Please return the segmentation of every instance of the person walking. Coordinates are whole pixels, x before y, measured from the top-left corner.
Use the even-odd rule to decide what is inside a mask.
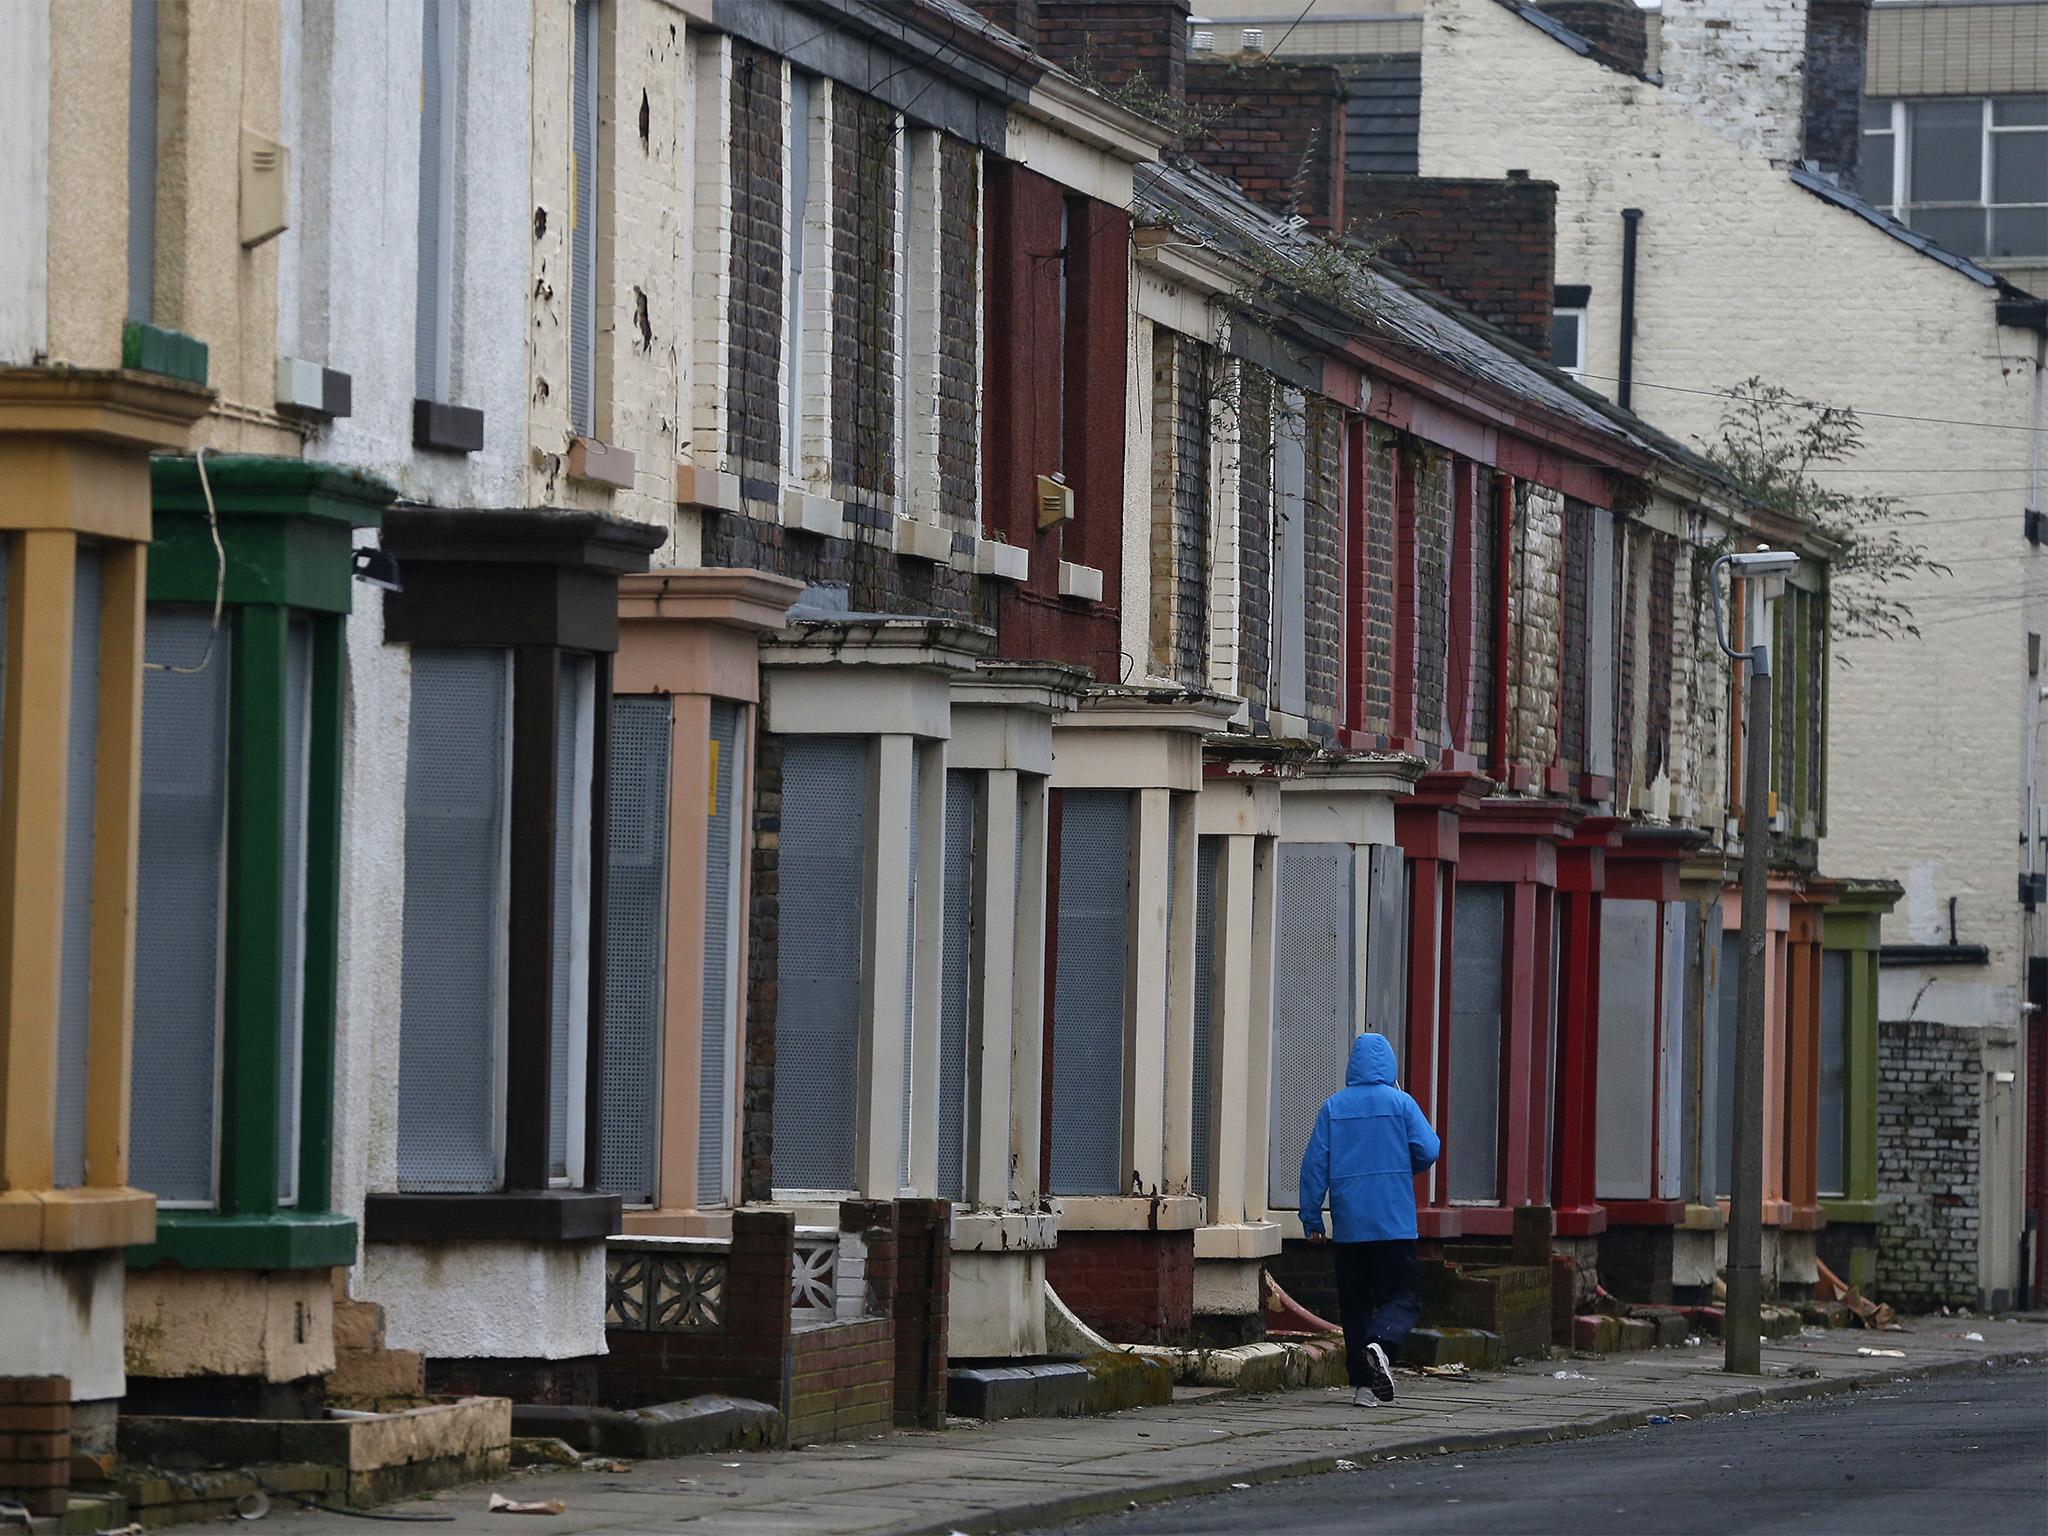
[[[1310,1242],[1332,1246],[1349,1378],[1356,1407],[1393,1401],[1391,1360],[1419,1318],[1416,1246],[1417,1224],[1413,1177],[1432,1166],[1440,1154],[1440,1140],[1415,1100],[1397,1085],[1393,1048],[1384,1036],[1368,1032],[1353,1041],[1343,1089],[1322,1104],[1303,1157],[1299,1184],[1301,1225]],[[1327,1194],[1334,1232],[1326,1235],[1322,1210]]]

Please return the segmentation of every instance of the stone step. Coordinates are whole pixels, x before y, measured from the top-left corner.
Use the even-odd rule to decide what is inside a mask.
[[[425,1395],[423,1356],[417,1351],[378,1349],[373,1350],[337,1350],[336,1365],[327,1377],[326,1394],[329,1400],[345,1406],[351,1402],[374,1403],[422,1399]]]

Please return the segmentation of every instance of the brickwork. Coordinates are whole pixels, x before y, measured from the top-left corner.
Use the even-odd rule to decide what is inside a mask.
[[[1535,7],[1593,44],[1599,57],[1615,66],[1640,72],[1647,68],[1647,26],[1636,0],[1535,0]]]
[[[833,494],[841,500],[882,512],[897,493],[897,280],[898,138],[894,111],[872,98],[842,88],[833,92],[832,177],[834,231],[832,273],[834,427],[831,454]]]
[[[1556,184],[1522,177],[1499,179],[1461,179],[1375,174],[1351,177],[1347,183],[1345,207],[1350,218],[1384,239],[1384,257],[1429,287],[1453,299],[1546,359],[1550,355],[1556,262]]]
[[[727,451],[733,471],[742,476],[779,484],[781,449],[780,376],[783,303],[783,93],[779,60],[736,43],[731,98],[731,155],[729,171],[732,189],[731,283],[726,320],[729,336],[726,362]]]
[[[866,1319],[862,1321],[820,1324],[793,1334],[789,1354],[790,1388],[787,1419],[789,1442],[794,1445],[861,1439],[889,1432],[894,1426],[892,1400],[894,1347],[889,1319]]]
[[[795,1223],[789,1212],[736,1209],[725,1283],[723,1328],[707,1332],[661,1332],[638,1329],[607,1329],[607,1353],[601,1364],[601,1396],[607,1406],[623,1407],[673,1400],[699,1393],[718,1392],[783,1406],[784,1363],[792,1335],[789,1298]]]
[[[1345,599],[1344,584],[1343,411],[1331,401],[1311,395],[1306,403],[1305,444],[1306,489],[1304,543],[1305,582],[1304,645],[1305,694],[1311,728],[1319,735],[1333,735],[1338,721]]]
[[[1644,762],[1646,779],[1652,783],[1671,769],[1674,584],[1678,541],[1665,534],[1652,534],[1650,541],[1650,561],[1648,611],[1648,713],[1645,725]]]
[[[1270,704],[1268,685],[1272,667],[1272,611],[1274,522],[1273,437],[1274,390],[1271,376],[1246,364],[1240,370],[1238,410],[1240,437],[1238,518],[1239,624],[1238,682],[1241,696],[1258,707]]]
[[[1661,16],[1659,65],[1665,98],[1678,103],[1730,142],[1772,160],[1786,162],[1799,159],[1803,129],[1803,59],[1807,38],[1808,0],[1747,0],[1742,4],[1689,4],[1670,7]]]
[[[1141,72],[1154,91],[1180,99],[1186,93],[1186,42],[1191,0],[1036,0],[1038,51],[1064,66],[1088,68],[1112,92],[1126,85]]]
[[[1039,0],[967,0],[972,8],[993,24],[1007,31],[1029,45],[1035,45],[1037,41]]]
[[[1396,459],[1394,434],[1375,423],[1368,429],[1367,512],[1364,563],[1364,614],[1367,672],[1363,730],[1382,739],[1392,732],[1395,588]]]
[[[850,606],[857,611],[934,616],[956,622],[992,623],[995,595],[976,576],[947,564],[895,558],[879,529],[865,529],[854,538],[823,537],[740,514],[712,512],[704,514],[702,535],[703,565],[714,568],[745,568],[775,572],[812,585],[842,585],[848,588]]]
[[[1901,1311],[1976,1305],[1982,1177],[1980,1143],[1983,1067],[1980,1031],[1929,1022],[1879,1022],[1878,1125],[1879,1244],[1877,1294]]]
[[[590,1406],[600,1401],[600,1356],[559,1358],[493,1357],[429,1358],[422,1365],[427,1392],[440,1397],[499,1396],[530,1405]]]
[[[1471,645],[1468,747],[1477,754],[1490,748],[1494,739],[1495,652],[1500,620],[1497,606],[1499,594],[1498,567],[1500,524],[1496,474],[1483,466],[1476,471],[1471,541],[1472,553],[1473,629]]]
[[[1343,231],[1347,221],[1343,158],[1347,88],[1341,71],[1330,65],[1277,62],[1255,55],[1232,59],[1200,58],[1186,65],[1186,97],[1191,107],[1215,114],[1205,137],[1189,147],[1194,159],[1238,183],[1245,193],[1276,214],[1304,216],[1312,227],[1324,231]]]
[[[1587,750],[1587,663],[1589,636],[1587,603],[1591,567],[1592,511],[1582,503],[1567,499],[1564,512],[1563,559],[1560,587],[1562,645],[1558,761],[1577,772],[1585,763]]]
[[[1560,595],[1564,498],[1548,488],[1517,482],[1510,594],[1509,695],[1511,760],[1535,772],[1547,767],[1558,755],[1558,685],[1562,631]]]
[[[1861,116],[1866,65],[1870,0],[1807,0],[1802,137],[1803,156],[1853,187],[1860,164]]]
[[[0,1377],[0,1495],[23,1504],[34,1516],[61,1516],[66,1512],[69,1497],[72,1425],[70,1381],[62,1376]]]
[[[1614,616],[1613,627],[1615,664],[1616,700],[1613,715],[1615,736],[1614,757],[1620,806],[1627,806],[1629,789],[1633,787],[1637,725],[1636,696],[1637,651],[1637,580],[1643,564],[1637,556],[1643,539],[1639,530],[1617,523],[1617,535],[1613,542],[1614,582]]]
[[[941,138],[939,155],[938,390],[938,502],[942,520],[964,534],[978,532],[980,507],[979,459],[981,291],[980,161],[978,151],[957,139]]]
[[[1538,1357],[1547,1354],[1551,1335],[1551,1282],[1547,1267],[1465,1262],[1453,1246],[1441,1259],[1424,1258],[1418,1265],[1418,1286],[1423,1303],[1422,1320],[1428,1326],[1480,1329],[1500,1336],[1504,1353],[1509,1359]]]
[[[1150,632],[1154,672],[1195,687],[1207,680],[1208,575],[1210,474],[1208,377],[1210,348],[1161,327],[1153,327],[1152,468]]]
[[[1450,461],[1441,453],[1417,447],[1414,458],[1416,485],[1414,505],[1416,562],[1414,622],[1415,630],[1415,734],[1427,743],[1445,746],[1442,729],[1446,705],[1447,653],[1450,637],[1450,578],[1453,495]]]
[[[782,737],[763,730],[756,733],[753,782],[752,851],[747,919],[746,987],[744,1008],[745,1036],[741,1093],[741,1198],[747,1202],[768,1201],[773,1193],[773,1095],[775,1072],[775,1037],[779,995],[779,855],[783,752]]]
[[[1046,1280],[1078,1317],[1113,1342],[1171,1344],[1184,1340],[1193,1325],[1193,1232],[1062,1230],[1056,1247],[1047,1254]]]
[[[896,1265],[893,1312],[894,1332],[894,1423],[907,1428],[943,1429],[946,1413],[951,1257],[951,1207],[948,1201],[899,1200],[896,1205]]]

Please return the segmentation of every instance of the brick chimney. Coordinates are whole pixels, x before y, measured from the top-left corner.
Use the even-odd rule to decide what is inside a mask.
[[[986,20],[1010,33],[1029,47],[1037,47],[1039,26],[1039,0],[967,0],[971,7]]]
[[[1806,25],[1805,84],[1802,122],[1803,155],[1822,171],[1849,185],[1855,184],[1860,160],[1861,122],[1870,0],[1809,0]]]
[[[1104,87],[1114,92],[1142,71],[1153,90],[1178,99],[1184,96],[1187,37],[1191,0],[1034,0],[1038,34],[1034,44],[1040,53],[1071,70],[1087,61]]]
[[[1218,113],[1203,142],[1188,145],[1189,152],[1205,166],[1236,181],[1254,199],[1277,214],[1301,214],[1320,232],[1341,232],[1345,222],[1344,186],[1345,84],[1340,70],[1330,65],[1282,63],[1251,54],[1231,61],[1199,57],[1186,65],[1186,97],[1190,106]]]
[[[1644,70],[1647,52],[1647,28],[1643,10],[1632,0],[1534,0],[1535,8],[1586,39],[1604,61],[1639,73]]]
[[[1529,178],[1525,172],[1510,172],[1506,179],[1456,179],[1378,174],[1349,177],[1345,202],[1353,221],[1370,221],[1384,242],[1381,258],[1479,316],[1543,358],[1550,357],[1555,273],[1556,183]]]

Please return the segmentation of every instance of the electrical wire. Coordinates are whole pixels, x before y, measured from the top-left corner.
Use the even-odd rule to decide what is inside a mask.
[[[216,581],[211,620],[205,648],[199,661],[189,667],[144,661],[144,669],[179,676],[195,675],[205,670],[210,663],[219,631],[224,604],[225,572],[225,554],[219,530],[217,513],[205,465],[207,449],[203,445],[196,450],[195,461],[207,512],[208,527],[216,558]]]
[[[2030,424],[1998,423],[1975,420],[1890,412],[1851,406],[1838,406],[1834,408],[1853,411],[1858,417],[2032,433],[2042,430]],[[1746,401],[1751,398],[1730,390],[1652,383],[1634,377],[1633,387],[1725,399]],[[1600,379],[1604,382],[1619,382],[1619,376],[1582,372],[1580,377]],[[1812,407],[1825,407],[1828,403],[1814,400],[1794,400],[1787,403]]]

